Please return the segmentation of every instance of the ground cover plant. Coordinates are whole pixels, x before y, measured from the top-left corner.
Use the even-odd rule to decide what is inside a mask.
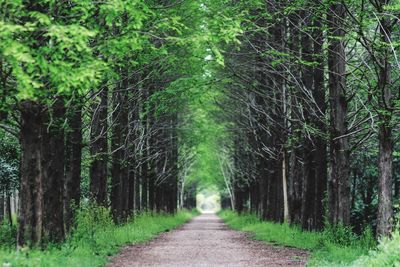
[[[187,211],[181,211],[175,215],[146,213],[140,214],[121,225],[117,225],[113,222],[112,217],[107,209],[91,207],[84,209],[77,214],[76,227],[63,244],[56,245],[50,244],[44,249],[24,247],[16,251],[14,246],[6,245],[3,242],[0,246],[0,262],[3,266],[18,267],[40,267],[69,266],[80,267],[103,266],[107,261],[109,256],[116,254],[124,245],[134,244],[150,240],[162,232],[168,231],[186,222],[195,214]]]
[[[298,227],[287,224],[282,224],[262,221],[255,214],[243,214],[239,215],[235,212],[225,210],[220,213],[220,215],[228,225],[234,229],[251,233],[251,235],[254,239],[277,245],[300,248],[310,251],[308,266],[397,266],[400,264],[399,241],[399,231],[394,233],[392,238],[382,239],[378,246],[370,229],[366,229],[363,234],[359,236],[354,234],[351,229],[342,226],[334,227],[326,227],[322,232],[315,232],[305,231]]]

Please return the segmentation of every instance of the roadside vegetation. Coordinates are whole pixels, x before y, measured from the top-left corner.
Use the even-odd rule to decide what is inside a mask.
[[[310,256],[308,262],[308,266],[369,266],[400,266],[400,236],[398,231],[395,231],[391,239],[385,238],[377,245],[372,232],[370,228],[365,229],[361,235],[354,234],[351,228],[342,226],[326,226],[322,232],[316,232],[304,231],[299,227],[260,220],[256,215],[247,213],[240,215],[232,211],[224,210],[219,214],[229,226],[236,230],[248,232],[252,234],[254,239],[273,244],[304,249],[310,251]]]
[[[118,225],[113,222],[112,217],[108,210],[104,208],[85,207],[77,214],[76,223],[76,227],[68,237],[65,242],[59,245],[55,245],[49,244],[45,250],[41,249],[24,247],[17,251],[15,249],[15,241],[14,230],[10,231],[8,226],[2,226],[0,231],[0,266],[21,267],[31,267],[35,266],[48,267],[56,267],[68,266],[81,267],[103,266],[109,257],[117,253],[124,245],[140,243],[151,239],[162,232],[168,231],[188,221],[195,213],[186,211],[180,211],[176,215],[143,213],[138,215],[124,224]]]

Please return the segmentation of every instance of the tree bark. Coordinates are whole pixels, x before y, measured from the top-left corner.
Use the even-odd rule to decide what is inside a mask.
[[[9,191],[6,195],[6,200],[5,215],[7,216],[7,220],[10,227],[14,226],[13,225],[12,213],[11,204],[11,194]],[[1,219],[0,221],[1,223]]]
[[[66,229],[69,230],[73,222],[75,212],[80,206],[81,191],[80,187],[81,183],[81,177],[82,145],[82,108],[80,104],[76,104],[72,108],[68,123],[70,125],[67,133],[66,142],[68,149],[66,155],[66,160],[68,161],[68,165],[66,169],[65,182],[65,191],[64,210]]]
[[[127,218],[126,211],[128,183],[127,152],[127,146],[126,141],[127,135],[128,113],[126,105],[127,105],[127,87],[124,82],[121,82],[114,92],[113,103],[113,128],[111,140],[112,157],[111,180],[111,210],[115,221],[120,221]]]
[[[331,159],[331,172],[328,191],[328,202],[329,214],[328,218],[331,223],[336,224],[340,222],[346,225],[350,224],[350,196],[349,173],[349,141],[346,135],[348,130],[347,125],[347,113],[346,76],[346,62],[344,42],[345,33],[344,28],[344,22],[346,10],[342,3],[336,2],[331,5],[327,15],[329,30],[328,28],[329,49],[328,58],[329,80],[330,113],[331,121],[330,137]]]
[[[377,236],[387,236],[391,233],[393,225],[393,183],[392,179],[393,175],[393,145],[391,135],[391,128],[381,124],[379,134],[379,149],[378,168],[379,172],[378,193],[378,207],[377,230]]]
[[[314,67],[314,71],[313,75],[314,77],[313,96],[317,105],[316,112],[317,116],[314,117],[314,121],[316,128],[321,132],[315,138],[315,149],[313,152],[313,161],[315,165],[315,203],[314,220],[316,229],[322,229],[324,224],[324,200],[327,188],[327,144],[325,134],[326,136],[326,120],[325,122],[326,108],[325,90],[324,81],[324,53],[323,49],[324,39],[324,34],[322,28],[321,14],[317,14],[313,24],[314,28],[313,33],[313,42],[314,48],[313,52],[314,56],[314,61],[318,63],[318,65]],[[315,1],[315,5],[319,5],[319,1]]]
[[[63,205],[64,151],[64,132],[62,128],[61,120],[65,114],[64,104],[61,99],[58,99],[50,110],[43,105],[33,101],[25,101],[20,104],[21,118],[21,133],[20,138],[22,155],[21,160],[20,205],[20,210],[18,218],[18,233],[17,242],[19,246],[28,245],[44,245],[47,241],[56,242],[60,242],[64,237]],[[50,112],[52,112],[52,121],[50,121]]]
[[[4,219],[5,212],[4,207],[5,207],[4,203],[5,205],[4,193],[2,192],[0,192],[0,223],[1,225]]]
[[[108,144],[107,137],[108,125],[107,121],[108,113],[108,92],[107,87],[103,87],[98,96],[99,100],[94,103],[92,107],[93,112],[92,117],[90,133],[90,155],[92,160],[90,166],[90,199],[99,205],[106,207],[108,202],[107,195],[108,157]]]
[[[284,150],[282,157],[283,158],[282,165],[282,177],[283,193],[284,211],[284,222],[287,223],[288,223],[290,219],[289,214],[289,206],[287,190],[287,176],[286,157],[286,153]]]
[[[42,132],[42,152],[44,155],[42,163],[42,171],[44,174],[44,199],[45,215],[44,224],[46,237],[52,242],[61,242],[64,238],[64,218],[63,213],[64,201],[65,153],[65,149],[64,144],[65,140],[63,127],[66,109],[65,108],[63,99],[57,98],[50,111],[46,113],[46,123]]]
[[[378,85],[379,109],[378,113],[380,122],[379,131],[379,149],[378,168],[379,172],[378,201],[377,236],[389,236],[393,227],[393,150],[392,121],[393,111],[391,77],[391,73],[392,69],[390,61],[390,56],[392,52],[390,47],[391,45],[392,21],[385,17],[379,20],[380,36],[381,41],[385,44],[380,52],[379,59],[380,57],[379,70]],[[380,13],[384,12],[384,7],[390,2],[387,0],[380,0],[379,11]]]
[[[301,224],[303,229],[311,230],[314,229],[315,181],[315,163],[312,154],[314,150],[314,137],[307,132],[305,132],[302,141],[302,146],[303,172],[302,195]],[[308,125],[312,125],[313,109],[314,105],[310,104],[308,95],[312,95],[314,90],[314,84],[313,67],[307,63],[313,62],[313,43],[311,37],[311,33],[309,29],[312,25],[310,12],[304,9],[301,13],[301,17],[304,24],[302,25],[305,29],[301,36],[301,45],[302,49],[301,54],[301,58],[305,63],[302,67],[302,83],[303,89],[301,90],[305,92],[301,93],[304,118],[304,124]],[[304,8],[311,8],[307,4]]]
[[[43,107],[39,104],[32,101],[26,101],[21,104],[21,130],[20,134],[21,152],[21,165],[20,198],[20,212],[18,218],[18,233],[17,242],[19,246],[28,245],[39,245],[43,237],[43,215],[44,211],[43,188],[42,156],[41,149],[41,141],[44,116]]]

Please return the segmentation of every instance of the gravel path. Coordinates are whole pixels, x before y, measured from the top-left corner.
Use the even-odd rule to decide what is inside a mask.
[[[244,266],[248,267],[255,266],[305,266],[305,262],[307,257],[307,253],[301,250],[270,245],[261,242],[250,240],[246,234],[229,229],[220,218],[213,214],[202,214],[176,230],[162,234],[157,238],[149,242],[143,244],[128,246],[123,249],[120,254],[112,258],[108,267],[149,266],[155,267],[162,266],[170,267],[175,266],[183,267],[196,266],[218,266],[235,267]]]

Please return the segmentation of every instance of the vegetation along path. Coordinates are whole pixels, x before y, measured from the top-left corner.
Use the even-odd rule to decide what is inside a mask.
[[[229,229],[227,225],[215,214],[203,214],[194,218],[190,222],[175,230],[163,234],[156,239],[144,244],[128,246],[118,255],[114,257],[108,267],[145,266],[246,266],[304,266],[307,256],[307,252],[298,249],[281,247],[270,245],[256,241],[250,240],[246,234]]]

